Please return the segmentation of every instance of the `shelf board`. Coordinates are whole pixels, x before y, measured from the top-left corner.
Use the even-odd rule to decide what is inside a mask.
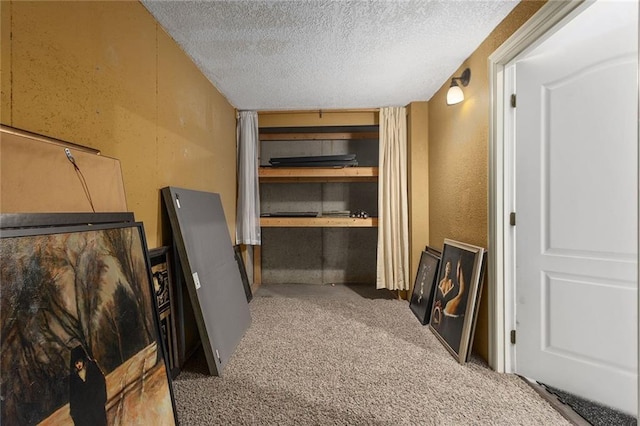
[[[292,168],[276,167],[259,167],[259,179],[261,183],[323,182],[373,182],[377,181],[378,173],[378,167],[353,167],[331,168],[303,167]]]
[[[259,219],[261,227],[378,227],[378,218],[369,218],[331,217],[315,217],[311,218],[307,217],[263,217]]]
[[[369,139],[373,139],[377,141],[379,138],[379,132],[335,132],[331,133],[327,132],[317,132],[315,133],[260,133],[258,138],[262,141],[284,141],[307,140],[346,140]]]

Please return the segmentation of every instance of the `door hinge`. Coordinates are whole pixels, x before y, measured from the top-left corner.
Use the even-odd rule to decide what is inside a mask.
[[[509,216],[509,220],[510,226],[515,226],[516,224],[516,214],[515,212],[511,212]]]
[[[515,344],[516,342],[516,330],[511,330],[510,333],[510,340],[511,344]]]
[[[516,94],[512,94],[510,98],[510,101],[511,107],[515,108],[516,106]]]

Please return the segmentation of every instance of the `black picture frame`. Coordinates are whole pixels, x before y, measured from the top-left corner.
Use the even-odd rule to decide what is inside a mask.
[[[440,258],[441,258],[442,254],[442,252],[433,247],[427,245],[426,247],[425,245],[425,251],[426,251]]]
[[[150,265],[153,285],[155,292],[155,297],[163,340],[168,358],[169,369],[172,378],[176,377],[180,370],[177,336],[176,314],[175,299],[176,301],[175,277],[173,257],[171,247],[167,246],[163,246],[149,250]]]
[[[483,266],[485,253],[484,248],[453,240],[445,239],[434,292],[434,297],[431,309],[429,327],[436,336],[459,363],[464,364],[468,358],[471,348],[473,334],[477,317],[477,308],[479,301],[484,270]]]
[[[238,265],[239,270],[243,286],[244,291],[246,296],[247,302],[251,302],[253,296],[246,269],[242,254],[241,245],[234,245],[234,251],[235,259]]]
[[[420,261],[416,275],[410,302],[410,308],[422,325],[428,324],[430,319],[430,310],[433,303],[434,292],[440,257],[428,251],[423,251],[421,255]]]
[[[0,424],[69,424],[75,419],[93,424],[153,424],[176,425],[177,418],[171,380],[161,338],[158,313],[155,305],[143,224],[138,222],[106,223],[90,220],[88,224],[28,227],[37,222],[26,217],[25,225],[0,230],[0,280],[2,287],[0,294],[0,322],[2,326],[0,356],[2,395],[0,411]],[[61,223],[82,223],[71,216]]]
[[[4,213],[0,215],[0,229],[23,228],[31,228],[51,226],[63,226],[80,225],[112,223],[135,222],[134,215],[132,212],[101,212],[99,213]]]

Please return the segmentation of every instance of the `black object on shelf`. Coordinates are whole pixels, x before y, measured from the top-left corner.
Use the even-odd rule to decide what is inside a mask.
[[[366,211],[362,210],[357,210],[353,212],[351,212],[350,217],[355,218],[361,218],[365,219],[369,217],[369,215]]]
[[[279,212],[261,213],[260,217],[315,217],[319,216],[317,211],[315,212]]]
[[[332,155],[310,156],[281,157],[275,157],[270,159],[269,161],[271,164],[278,163],[292,163],[307,162],[330,161],[347,161],[356,159],[356,154],[343,154],[341,155]]]
[[[357,166],[358,164],[355,154],[343,154],[341,155],[304,156],[294,157],[275,157],[270,159],[269,162],[273,167],[336,167]]]

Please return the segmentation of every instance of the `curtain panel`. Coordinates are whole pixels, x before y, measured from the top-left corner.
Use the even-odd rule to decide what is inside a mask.
[[[236,230],[236,244],[255,245],[261,245],[260,212],[260,205],[258,171],[259,136],[257,111],[243,111],[238,114],[237,129],[237,154],[238,184]]]
[[[376,285],[378,289],[385,288],[392,290],[409,290],[409,264],[407,178],[407,140],[406,109],[402,107],[387,107],[380,109],[379,173],[378,182],[378,227],[377,272]]]

